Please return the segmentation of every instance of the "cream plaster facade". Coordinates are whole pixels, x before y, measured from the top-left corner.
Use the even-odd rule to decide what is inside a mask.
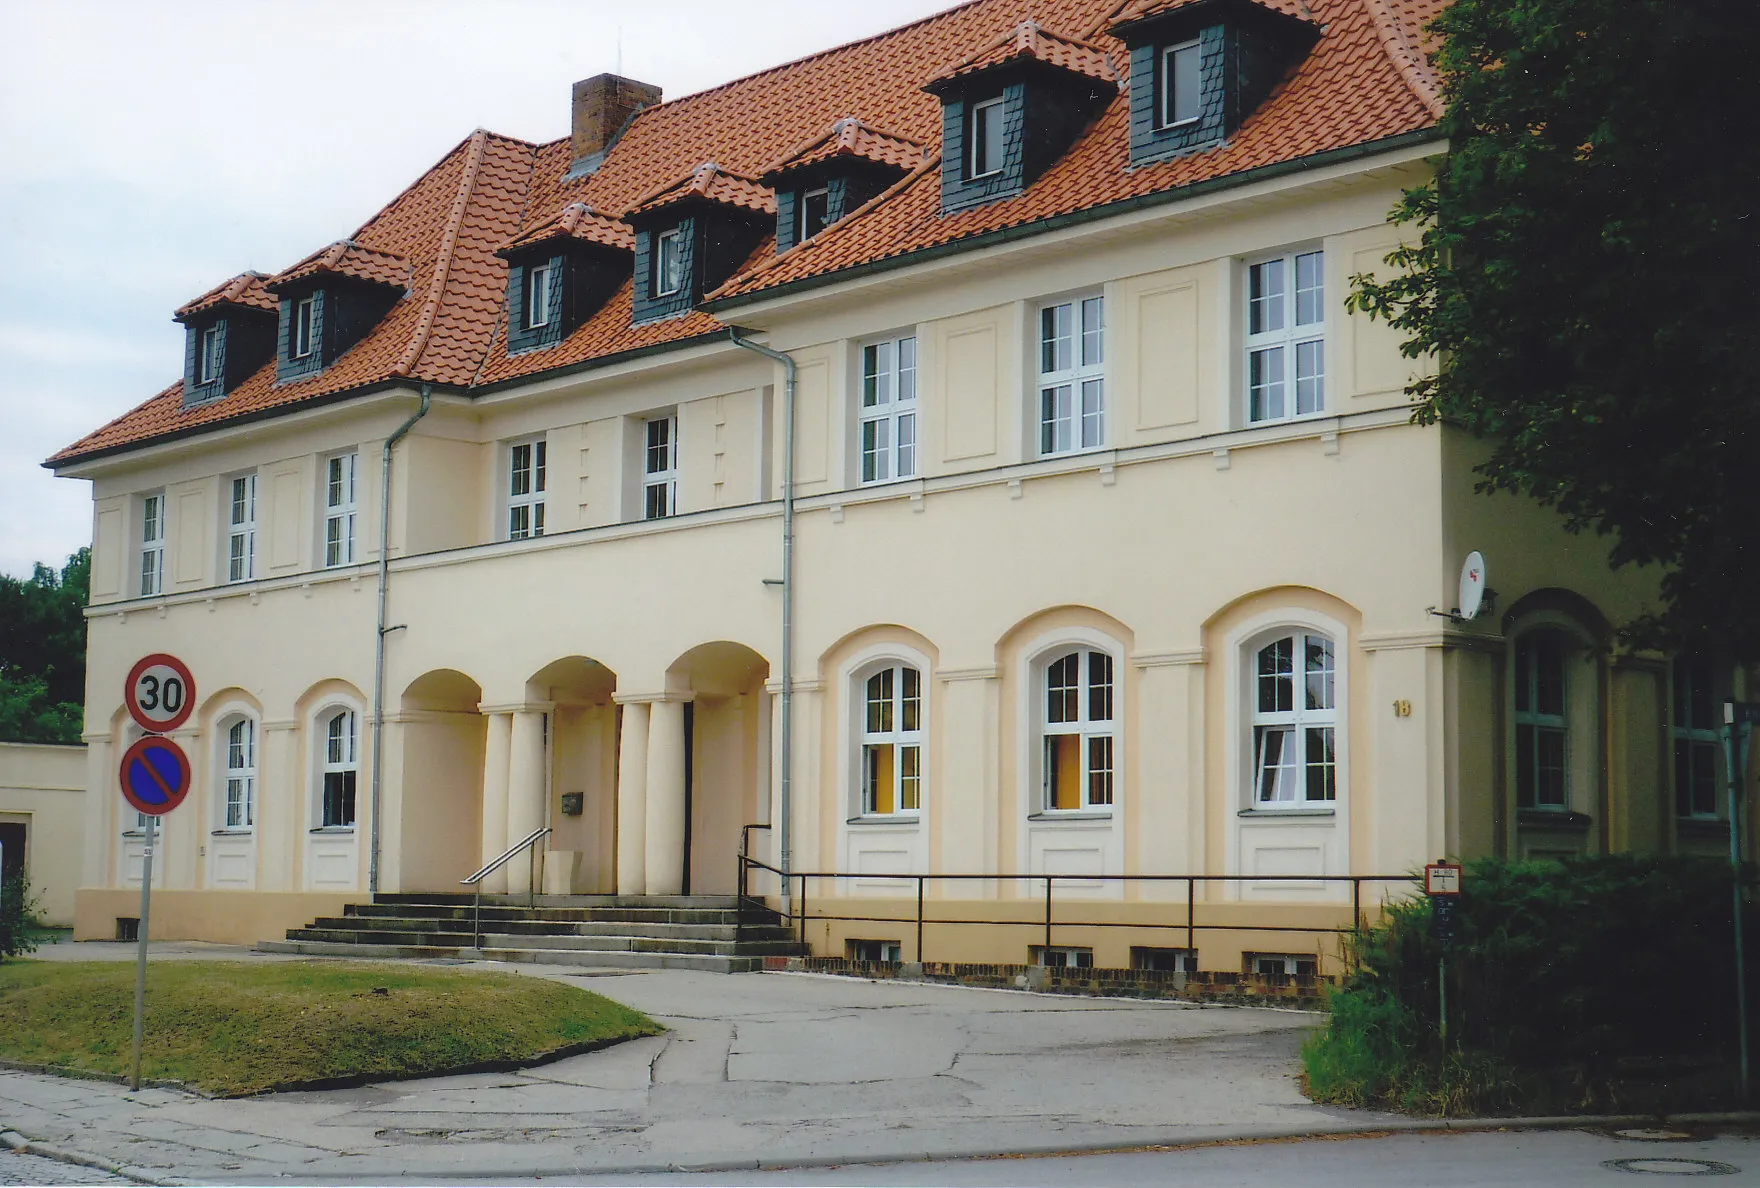
[[[793,870],[849,872],[811,884],[809,898],[908,917],[910,885],[881,875],[1059,876],[1081,919],[1147,923],[1181,918],[1187,889],[1176,881],[1111,884],[1082,876],[1224,875],[1192,892],[1220,921],[1334,925],[1349,915],[1347,887],[1264,876],[1401,875],[1438,856],[1693,848],[1717,822],[1680,822],[1671,785],[1668,663],[1607,654],[1607,629],[1651,605],[1652,577],[1608,570],[1604,548],[1527,502],[1473,494],[1475,444],[1452,430],[1410,424],[1397,332],[1344,310],[1350,275],[1376,271],[1399,235],[1384,219],[1401,188],[1423,177],[1430,145],[1313,169],[735,308],[721,314],[797,360]],[[394,453],[379,888],[443,891],[535,827],[553,826],[537,877],[544,892],[733,893],[742,825],[779,822],[780,505],[784,431],[782,369],[729,343],[715,342],[459,397],[443,394]],[[417,404],[415,390],[391,390],[67,468],[95,488],[88,787],[80,937],[109,936],[138,893],[140,839],[109,789],[131,729],[120,702],[125,673],[140,655],[167,650],[192,666],[201,701],[179,736],[195,760],[195,792],[166,822],[153,935],[253,942],[367,895],[380,447]],[[1335,671],[1336,797],[1275,808],[1255,799],[1254,650],[1290,631],[1330,640]],[[1323,252],[1325,391],[1322,413],[1255,425],[1246,419],[1245,274],[1251,261],[1290,250]],[[1038,317],[1045,303],[1094,296],[1104,301],[1104,444],[1053,458],[1037,454]],[[1111,659],[1111,804],[1047,810],[1043,712],[1049,666],[1074,649]],[[1568,639],[1568,803],[1517,811],[1512,712],[1516,639],[1542,627]],[[892,664],[921,673],[921,789],[916,811],[864,811],[860,743],[863,681]],[[858,405],[864,344],[909,336],[917,341],[917,475],[870,487],[859,483]],[[1038,918],[1043,881],[986,877],[928,884],[941,916]],[[546,536],[504,540],[509,441],[546,443]],[[359,456],[355,563],[322,569],[323,464],[345,451]],[[356,824],[324,827],[325,724],[349,710],[358,727]],[[642,423],[677,416],[677,516],[642,521]],[[256,473],[257,578],[223,585],[225,481]],[[1023,961],[1032,927],[941,925],[924,937],[936,960]],[[166,593],[135,598],[141,496],[164,491],[169,511]],[[1208,932],[1198,938],[1205,968],[1238,968],[1244,951],[1314,952],[1311,935]],[[249,825],[227,824],[228,723],[254,723],[254,806]],[[1462,556],[1475,547],[1488,557],[1497,611],[1468,624],[1430,614],[1453,605]],[[1069,927],[1057,942],[1093,946],[1096,964],[1127,965],[1130,946],[1178,946],[1166,931]],[[893,925],[821,923],[808,936],[820,952],[840,952],[847,937],[915,938]],[[516,862],[485,888],[523,892],[532,874]],[[775,828],[753,832],[753,856],[779,864]]]
[[[44,923],[61,927],[72,926],[75,914],[75,894],[81,884],[82,844],[88,800],[85,794],[87,773],[85,747],[0,742],[0,847],[5,849],[4,869],[23,865],[38,901],[38,918]]]

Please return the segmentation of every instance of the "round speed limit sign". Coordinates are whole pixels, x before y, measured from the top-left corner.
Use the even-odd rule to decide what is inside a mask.
[[[177,729],[190,717],[194,707],[195,685],[188,667],[179,660],[167,654],[152,654],[138,661],[128,675],[125,690],[125,703],[132,718],[147,732],[162,733]]]

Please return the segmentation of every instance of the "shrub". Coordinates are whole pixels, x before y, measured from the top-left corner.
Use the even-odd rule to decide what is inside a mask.
[[[1712,860],[1611,855],[1556,863],[1483,860],[1470,864],[1457,910],[1456,940],[1446,949],[1431,934],[1431,904],[1421,896],[1391,905],[1380,923],[1355,938],[1356,971],[1333,997],[1331,1024],[1304,1051],[1310,1093],[1319,1100],[1438,1113],[1601,1108],[1660,1087],[1637,1084],[1637,1070],[1660,1069],[1674,1078],[1673,1091],[1690,1095],[1705,1091],[1691,1080],[1695,1067],[1732,1062],[1735,1020],[1729,867]],[[1446,954],[1451,1044],[1445,1052],[1439,1040],[1439,975]]]
[[[29,884],[27,872],[22,869],[0,881],[0,960],[34,951],[36,943],[33,933],[35,911],[39,905]]]

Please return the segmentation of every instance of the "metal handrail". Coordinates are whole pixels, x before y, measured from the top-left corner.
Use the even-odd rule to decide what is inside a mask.
[[[480,907],[481,903],[481,881],[499,869],[523,850],[534,847],[537,841],[552,833],[552,826],[541,826],[465,879],[460,880],[460,885],[472,885],[475,893],[473,904],[473,948],[481,951]],[[536,881],[536,852],[535,847],[531,854],[531,872],[528,882],[528,907],[535,907]]]
[[[752,830],[759,829],[770,831],[771,825],[767,823],[748,823],[741,828],[740,848],[737,855],[738,875],[735,919],[736,943],[744,941],[744,930],[745,908],[747,901],[754,898],[749,895],[748,878],[748,862],[750,834]],[[763,907],[762,900],[755,900]]]

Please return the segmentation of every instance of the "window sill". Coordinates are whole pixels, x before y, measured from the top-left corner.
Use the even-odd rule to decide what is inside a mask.
[[[356,827],[352,825],[345,826],[323,826],[310,828],[308,832],[313,835],[336,836],[352,836],[356,831]]]
[[[1593,823],[1593,818],[1586,814],[1563,809],[1520,808],[1517,813],[1517,822],[1520,827],[1580,831],[1587,831]]]
[[[845,819],[847,825],[866,826],[905,825],[914,826],[919,824],[921,820],[920,814],[913,813],[909,814],[867,814]]]
[[[1238,810],[1237,816],[1243,819],[1321,818],[1330,819],[1337,815],[1336,808],[1318,808],[1298,807],[1285,809],[1273,808],[1254,808]]]
[[[211,836],[218,837],[249,837],[254,835],[254,827],[228,827],[211,830]]]
[[[1338,417],[1338,412],[1324,408],[1315,412],[1276,418],[1268,418],[1260,420],[1244,420],[1237,429],[1246,430],[1278,426],[1295,425]]]
[[[1685,836],[1708,837],[1727,837],[1729,830],[1729,822],[1723,818],[1700,817],[1676,817],[1677,833]]]
[[[1113,820],[1113,813],[1109,811],[1075,810],[1052,810],[1043,812],[1028,814],[1027,821],[1036,823],[1057,822],[1107,821]]]
[[[1048,453],[1043,452],[1036,454],[1034,460],[1041,461],[1054,461],[1104,453],[1116,449],[1108,443],[1094,446],[1078,448]]]

